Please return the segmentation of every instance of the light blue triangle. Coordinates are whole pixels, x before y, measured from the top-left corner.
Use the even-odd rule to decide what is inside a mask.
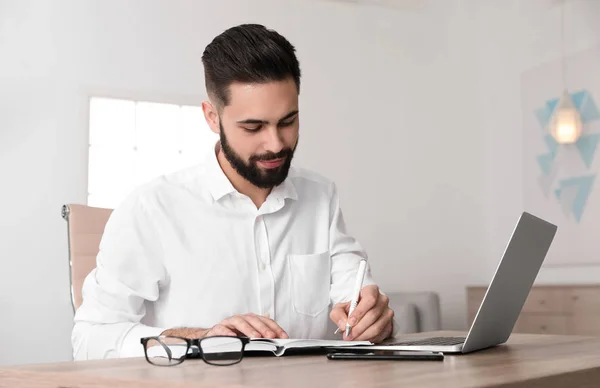
[[[544,135],[544,140],[553,157],[555,157],[557,152],[558,146],[558,144],[554,138],[549,134]]]
[[[561,209],[565,215],[570,218],[572,216],[572,212],[573,204],[578,193],[578,186],[572,186],[561,189],[561,196],[559,200],[561,207]]]
[[[595,178],[595,174],[591,175],[566,179],[561,181],[560,184],[561,189],[571,186],[577,186],[578,188],[577,194],[573,203],[572,208],[572,212],[577,222],[580,222],[583,215],[586,203],[589,196],[591,192]]]
[[[543,155],[538,155],[536,159],[537,159],[539,165],[544,175],[546,175],[550,174],[552,167],[552,165],[554,158],[552,154],[541,154]]]
[[[558,97],[554,99],[546,101],[547,108],[549,112],[549,117],[552,116],[552,112],[553,113],[555,108],[559,101]]]
[[[571,100],[572,98],[573,103],[578,111],[581,111],[582,102],[583,102],[585,98],[588,94],[588,90],[584,90],[570,94]]]
[[[560,197],[562,190],[563,189],[559,188],[555,190],[554,193],[556,197],[556,198],[560,200]]]
[[[600,139],[600,133],[593,133],[595,134],[584,135],[580,137],[576,143],[576,146],[582,159],[588,168],[590,167]]]
[[[600,113],[596,105],[594,100],[590,94],[586,102],[582,108],[580,113],[581,115],[581,119],[583,123],[591,121],[600,119]]]
[[[539,108],[535,111],[535,114],[541,128],[542,128],[544,131],[547,126],[550,120],[551,116],[551,111],[546,107],[548,106],[543,106],[545,107]]]

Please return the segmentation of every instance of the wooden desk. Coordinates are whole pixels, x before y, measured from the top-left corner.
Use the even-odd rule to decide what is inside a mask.
[[[199,360],[189,360],[176,367],[158,367],[150,365],[143,359],[124,359],[21,366],[0,370],[0,387],[76,387],[80,388],[113,387],[251,387],[328,387],[341,386],[345,388],[386,387],[408,386],[413,387],[530,387],[570,387],[598,387],[600,383],[600,337],[563,336],[527,334],[514,334],[507,344],[466,355],[447,356],[443,362],[435,361],[331,361],[322,356],[254,357],[245,359],[237,365],[225,367],[210,366]],[[438,332],[433,335],[465,335],[457,332]]]

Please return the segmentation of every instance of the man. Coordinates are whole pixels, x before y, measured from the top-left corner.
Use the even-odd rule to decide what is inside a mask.
[[[290,167],[299,136],[299,110],[300,70],[294,47],[282,36],[259,25],[241,25],[225,31],[208,45],[203,55],[208,100],[202,106],[205,117],[212,130],[221,136],[206,163],[158,179],[138,189],[114,210],[106,226],[97,260],[97,266],[86,279],[83,288],[83,303],[76,313],[72,339],[75,359],[143,356],[139,339],[146,336],[173,335],[191,338],[219,335],[276,338],[322,338],[332,334],[327,331],[329,318],[343,331],[359,262],[366,256],[360,245],[346,232],[335,184],[313,173]],[[352,330],[348,339],[379,342],[391,336],[393,311],[367,271],[359,303],[349,320]]]

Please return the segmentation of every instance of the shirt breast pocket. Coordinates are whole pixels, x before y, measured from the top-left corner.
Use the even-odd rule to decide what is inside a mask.
[[[293,254],[288,255],[288,264],[289,274],[291,278],[291,285],[292,301],[294,309],[297,313],[314,317],[322,313],[329,305],[330,298],[329,294],[330,290],[331,264],[329,251],[320,253],[299,255]]]

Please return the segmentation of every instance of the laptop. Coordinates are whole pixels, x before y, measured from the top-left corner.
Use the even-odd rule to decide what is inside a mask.
[[[498,345],[506,342],[512,331],[536,277],[549,249],[557,230],[557,226],[524,211],[518,221],[494,275],[466,337],[435,337],[403,341],[398,342],[398,338],[384,342],[380,345],[368,346],[368,350],[402,350],[429,351],[447,353],[469,353]]]

